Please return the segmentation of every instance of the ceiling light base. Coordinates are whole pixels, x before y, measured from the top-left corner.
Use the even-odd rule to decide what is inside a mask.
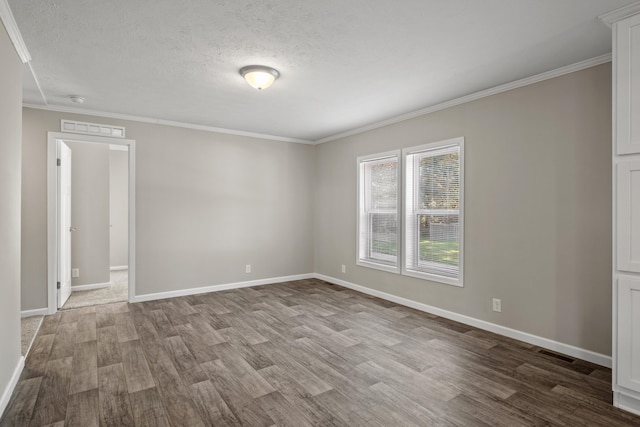
[[[251,65],[240,68],[239,72],[251,86],[259,90],[266,89],[281,75],[276,69],[270,67],[258,65]]]

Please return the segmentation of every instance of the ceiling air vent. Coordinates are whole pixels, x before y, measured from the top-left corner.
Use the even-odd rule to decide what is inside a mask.
[[[120,138],[125,138],[125,127],[99,124],[61,119],[61,131],[65,132],[81,134]]]

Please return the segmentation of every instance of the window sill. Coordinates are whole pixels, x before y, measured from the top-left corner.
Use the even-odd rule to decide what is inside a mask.
[[[459,287],[464,287],[462,278],[452,278],[444,276],[440,276],[435,274],[431,274],[418,271],[403,269],[402,275],[406,276],[440,283],[454,286]]]
[[[365,260],[358,259],[356,262],[356,265],[360,266],[374,269],[388,272],[396,274],[400,274],[400,270],[399,267],[375,263],[373,262],[369,262]]]

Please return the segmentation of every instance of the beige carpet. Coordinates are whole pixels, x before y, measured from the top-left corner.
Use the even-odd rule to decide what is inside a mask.
[[[128,301],[128,270],[122,270],[118,271],[112,271],[110,275],[111,286],[99,289],[84,291],[74,291],[61,309],[67,309],[83,307],[110,303],[124,301]]]
[[[44,316],[35,316],[31,317],[21,318],[21,355],[26,356]]]

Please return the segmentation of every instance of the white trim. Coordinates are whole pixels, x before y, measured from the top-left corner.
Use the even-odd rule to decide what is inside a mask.
[[[23,107],[35,109],[84,115],[148,123],[177,127],[231,135],[241,136],[285,142],[308,144],[314,145],[314,141],[278,136],[228,129],[174,121],[146,117],[84,109],[72,107],[53,105],[40,105],[27,103],[23,103]]]
[[[48,312],[48,308],[43,308],[39,309],[25,310],[21,311],[21,318],[33,317],[34,316],[44,316],[49,314]]]
[[[18,363],[9,382],[5,388],[3,392],[2,397],[0,400],[0,418],[3,414],[7,406],[24,367],[25,357],[21,355],[18,361]]]
[[[0,18],[9,36],[18,55],[23,63],[28,63],[32,59],[14,17],[7,0],[0,0]]]
[[[415,146],[402,149],[402,192],[401,221],[402,227],[401,274],[407,276],[459,287],[464,287],[464,207],[465,168],[464,137],[456,137],[449,139]],[[459,232],[459,273],[457,277],[448,277],[439,275],[434,272],[425,272],[408,268],[407,263],[408,251],[406,250],[409,237],[407,236],[408,230],[407,217],[409,216],[407,204],[407,191],[410,187],[409,182],[410,179],[414,181],[411,187],[417,188],[417,183],[418,175],[408,176],[407,157],[412,155],[445,149],[453,146],[457,146],[459,151],[459,162],[460,170],[458,222]],[[416,195],[412,195],[413,200]]]
[[[109,149],[113,151],[128,151],[128,147],[124,146],[110,144]]]
[[[321,280],[383,299],[412,308],[472,326],[541,347],[587,361],[606,367],[611,367],[611,357],[609,356],[563,343],[478,319],[439,308],[404,298],[328,276],[316,273],[315,277]]]
[[[640,415],[640,399],[639,399],[624,392],[614,390],[613,395],[613,404],[614,406],[637,415]]]
[[[128,265],[125,265],[121,266],[112,266],[110,267],[110,271],[115,271],[126,270],[128,269]]]
[[[129,147],[129,198],[128,202],[129,212],[128,220],[129,224],[129,275],[128,279],[129,295],[129,303],[135,295],[135,185],[135,151],[136,141],[129,139],[120,139],[90,135],[53,132],[47,132],[47,233],[48,241],[47,245],[48,271],[47,277],[48,303],[48,314],[53,314],[57,312],[57,291],[56,287],[57,269],[56,261],[57,241],[56,229],[57,219],[57,211],[56,207],[57,199],[57,170],[56,161],[58,141],[85,142],[120,145]]]
[[[372,130],[435,112],[504,92],[533,84],[606,63],[611,61],[611,54],[605,54],[600,56],[575,63],[560,68],[535,75],[474,93],[425,108],[361,127],[326,137],[315,141],[316,144],[321,144]]]
[[[28,62],[27,64],[36,85],[45,105],[47,104],[47,100],[39,81],[32,66],[31,62]]]
[[[105,283],[100,283],[83,285],[79,285],[71,286],[71,290],[72,292],[79,291],[84,291],[98,289],[106,288],[112,286],[112,282],[103,282]]]
[[[616,22],[636,14],[640,12],[640,2],[636,2],[620,8],[606,13],[599,16],[598,15],[598,19],[610,27]]]
[[[360,266],[384,271],[396,274],[400,274],[400,252],[401,238],[400,227],[402,223],[401,218],[402,188],[402,170],[401,149],[361,156],[357,157],[356,161],[357,175],[357,184],[356,229],[356,265]],[[368,220],[363,224],[362,216],[366,216],[367,212],[365,198],[367,182],[363,181],[364,165],[370,162],[395,158],[397,163],[396,174],[397,187],[396,202],[397,228],[396,235],[396,260],[395,265],[380,263],[376,262],[375,260],[361,257],[362,248],[361,245],[361,226],[364,225],[370,225]],[[371,238],[370,233],[367,231],[367,241]]]
[[[280,277],[261,279],[249,281],[224,284],[206,286],[202,287],[186,289],[134,296],[130,302],[141,302],[199,294],[213,292],[257,286],[266,285],[284,282],[316,278],[316,273],[309,273],[307,274],[293,275]]]
[[[257,138],[278,141],[316,145],[354,135],[404,121],[455,106],[550,79],[606,63],[611,61],[612,55],[609,53],[552,70],[474,93],[395,117],[316,140],[308,140],[234,130],[181,122],[146,117],[115,113],[64,106],[23,103],[23,107],[44,110],[102,117],[148,123],[199,130],[210,132]]]

